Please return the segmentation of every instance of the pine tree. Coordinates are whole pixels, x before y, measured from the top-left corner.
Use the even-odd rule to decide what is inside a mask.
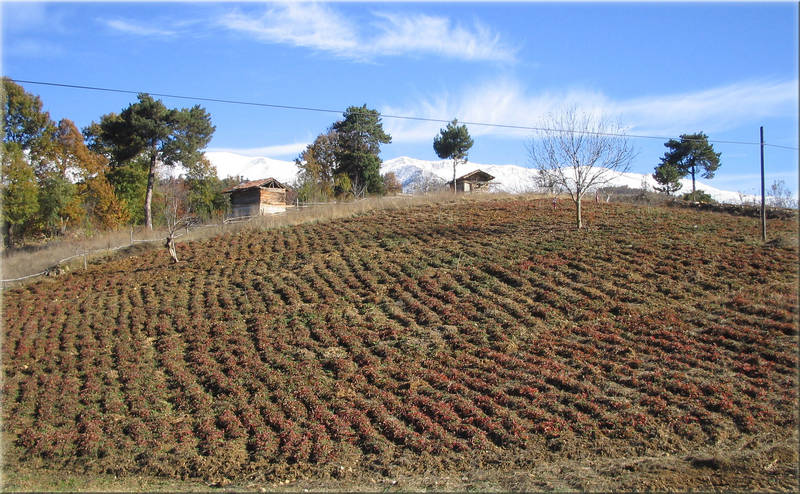
[[[714,152],[713,145],[708,142],[708,136],[700,132],[695,134],[682,134],[679,140],[671,139],[663,145],[669,149],[662,159],[662,166],[667,165],[675,167],[682,178],[690,174],[692,178],[692,195],[696,192],[695,182],[697,173],[701,173],[702,178],[713,178],[715,171],[719,168],[721,153]]]
[[[456,118],[444,129],[440,129],[440,134],[435,137],[433,143],[434,150],[440,159],[453,159],[453,191],[456,192],[456,168],[459,163],[466,163],[468,159],[468,151],[473,146],[473,141],[468,132],[466,125],[459,125]]]
[[[145,156],[148,162],[147,182],[145,190],[144,207],[144,220],[147,227],[152,229],[152,203],[156,166],[158,162],[171,167],[181,162],[184,166],[195,163],[202,158],[202,150],[210,141],[215,128],[211,123],[209,114],[201,107],[197,105],[189,109],[167,109],[160,100],[155,100],[149,95],[142,93],[138,95],[138,102],[131,104],[118,116],[111,114],[104,116],[99,125],[88,127],[87,133],[93,134],[92,143],[96,150],[104,150],[110,153],[111,159],[115,166],[125,165],[141,155]]]
[[[351,183],[363,184],[367,193],[383,194],[383,181],[380,174],[381,161],[379,157],[381,144],[391,143],[391,136],[384,131],[379,113],[363,105],[362,107],[351,106],[344,113],[344,120],[335,122],[331,129],[338,134],[338,144],[336,153],[337,167],[334,174],[345,173],[349,178]]]
[[[663,192],[669,195],[679,190],[682,185],[680,182],[681,174],[677,167],[662,160],[662,163],[655,167],[654,179],[660,186],[653,187],[656,191]]]

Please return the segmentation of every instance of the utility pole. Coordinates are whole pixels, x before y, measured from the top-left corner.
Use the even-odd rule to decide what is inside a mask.
[[[760,146],[761,180],[761,231],[762,241],[766,242],[766,220],[765,197],[765,187],[764,164],[764,129],[762,125],[760,128]]]

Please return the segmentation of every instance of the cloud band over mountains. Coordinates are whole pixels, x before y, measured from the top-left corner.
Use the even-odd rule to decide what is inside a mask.
[[[660,136],[674,136],[690,131],[721,132],[764,117],[795,115],[798,102],[798,80],[784,81],[766,80],[744,81],[691,92],[642,96],[631,98],[613,98],[599,91],[580,89],[532,92],[514,78],[505,77],[465,87],[456,93],[447,91],[425,98],[416,98],[412,104],[387,106],[381,109],[384,114],[440,119],[457,118],[461,121],[537,127],[545,115],[558,112],[570,107],[621,123],[629,133]],[[385,123],[395,141],[409,141],[430,140],[443,125],[435,122],[421,122],[389,119]],[[533,132],[529,130],[486,126],[472,126],[469,130],[472,135],[494,135],[516,137],[529,137]]]

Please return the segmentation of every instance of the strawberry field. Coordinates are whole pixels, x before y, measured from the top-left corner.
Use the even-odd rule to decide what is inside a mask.
[[[115,260],[58,278],[9,289],[3,293],[3,432],[6,468],[27,464],[89,472],[233,480],[306,477],[379,476],[485,468],[526,468],[541,462],[692,454],[700,450],[727,451],[764,438],[789,437],[797,429],[798,289],[797,220],[771,220],[770,235],[790,240],[760,244],[758,220],[724,214],[615,204],[585,205],[586,230],[576,232],[569,207],[554,211],[547,201],[495,200],[375,211],[351,218],[265,231],[252,229],[178,246],[181,263],[173,266],[161,250]],[[771,466],[780,477],[794,478],[797,456]]]

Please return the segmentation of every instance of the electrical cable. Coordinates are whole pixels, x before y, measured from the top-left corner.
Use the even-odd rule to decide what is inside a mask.
[[[38,81],[34,81],[8,78],[9,80],[18,83],[99,91],[132,94],[146,94],[159,97],[240,105],[306,111],[343,114],[342,110],[255,102],[218,98],[201,97],[109,88]],[[557,129],[518,125],[481,122],[461,121],[463,125],[481,126],[540,132],[556,132],[632,138],[667,140],[675,139],[671,137],[584,131]],[[378,116],[385,118],[442,123],[450,123],[451,120],[421,117],[385,114],[378,112]],[[708,139],[704,142],[726,144],[749,145],[758,145],[762,143],[756,142]],[[767,143],[763,143],[766,146],[797,151],[798,147],[793,147]]]

